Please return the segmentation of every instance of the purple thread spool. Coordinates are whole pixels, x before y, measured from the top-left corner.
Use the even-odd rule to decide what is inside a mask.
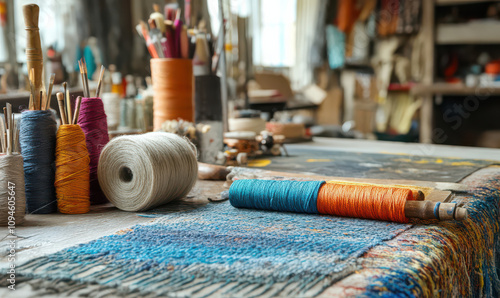
[[[89,152],[90,162],[90,200],[92,205],[106,203],[108,200],[102,191],[99,184],[97,174],[97,168],[100,155],[102,150],[109,140],[107,121],[102,101],[100,98],[82,98],[78,122],[85,134],[87,148]]]

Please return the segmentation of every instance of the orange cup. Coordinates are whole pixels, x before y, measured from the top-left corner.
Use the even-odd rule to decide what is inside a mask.
[[[194,118],[194,107],[193,68],[191,59],[156,58],[151,60],[151,74],[154,93],[153,98],[153,107],[154,131],[159,130],[164,122],[168,120],[172,120],[183,119],[183,120],[193,122]]]

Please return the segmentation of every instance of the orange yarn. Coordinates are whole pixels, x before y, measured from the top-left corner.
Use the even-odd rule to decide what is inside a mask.
[[[90,207],[89,192],[89,164],[90,160],[86,146],[85,135],[79,125],[61,125],[58,130],[57,134],[56,151],[56,171],[55,184],[58,208],[61,213],[74,214],[88,213]]]
[[[317,201],[317,208],[319,213],[340,216],[372,219],[404,223],[408,222],[408,218],[405,216],[404,209],[407,200],[414,200],[412,189],[365,184],[343,183],[325,183],[319,190]]]

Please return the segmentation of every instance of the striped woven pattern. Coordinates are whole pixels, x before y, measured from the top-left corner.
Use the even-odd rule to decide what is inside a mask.
[[[136,226],[127,231],[106,237],[41,258],[20,266],[21,274],[31,277],[63,279],[71,278],[81,282],[93,283],[120,288],[126,291],[136,289],[144,293],[152,292],[158,295],[181,293],[203,296],[213,292],[229,295],[237,294],[244,295],[274,294],[293,295],[314,295],[321,292],[332,283],[357,269],[356,259],[372,248],[408,229],[411,225],[325,216],[237,209],[224,202],[181,213],[165,214],[150,224]]]

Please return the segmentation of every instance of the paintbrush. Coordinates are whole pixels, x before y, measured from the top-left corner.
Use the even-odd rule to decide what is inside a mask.
[[[7,142],[5,126],[6,126],[5,119],[0,117],[0,137],[1,151],[3,154],[6,150],[6,142]]]
[[[85,81],[84,77],[83,66],[81,60],[78,61],[79,67],[79,68],[81,75],[82,85],[84,96],[88,98],[89,96],[89,95],[86,90],[85,85]]]
[[[166,30],[167,48],[166,46],[167,50],[166,58],[177,58],[175,48],[175,30],[173,25],[173,21],[167,20],[165,22]]]
[[[65,114],[69,116],[70,115],[71,115],[70,111],[68,108],[68,106],[70,106],[69,92],[67,88],[67,83],[65,82],[63,82],[62,86],[63,86],[64,104],[65,110]],[[67,122],[66,120],[67,124],[69,124],[68,120]],[[66,119],[68,119],[67,117]]]
[[[78,119],[80,110],[81,102],[82,99],[81,96],[78,96],[77,99],[75,106],[75,112],[73,117],[72,124],[77,124]],[[97,95],[96,97],[98,97]]]
[[[13,114],[12,118],[13,117],[12,121],[13,125],[13,152],[19,152],[19,133],[17,121],[15,121],[15,118]]]
[[[147,24],[143,21],[141,19],[140,23],[142,35],[144,38],[145,39],[148,50],[152,58],[157,58],[159,57],[154,44],[151,41],[151,39],[148,32]]]
[[[98,85],[97,85],[95,97],[97,98],[100,97],[100,93],[103,80],[104,72],[105,72],[105,68],[102,64],[98,82]]]
[[[186,59],[190,58],[189,57],[189,42],[188,37],[187,30],[186,26],[183,26],[181,33],[180,40],[180,52],[181,58]]]
[[[29,75],[30,92],[30,96],[29,109],[32,110],[36,110],[36,106],[35,99],[36,101],[34,82],[34,71],[35,70],[31,69]]]
[[[161,42],[162,36],[163,36],[159,29],[156,27],[156,23],[153,19],[149,19],[148,22],[150,30],[149,31],[149,35],[151,39],[151,41],[155,46],[159,58],[164,58],[164,53],[162,49]]]
[[[12,105],[9,103],[6,104],[7,108],[7,114],[6,112],[7,117],[6,120],[7,118],[6,124],[7,122],[7,153],[8,155],[12,154],[12,150],[13,138],[12,140],[13,135],[12,128],[13,124],[12,117]]]
[[[55,73],[51,74],[49,83],[49,87],[48,91],[46,95],[47,95],[47,99],[45,109],[46,110],[50,109],[51,98],[52,96],[52,91],[55,78]]]
[[[5,123],[3,124],[5,125],[4,129],[5,129],[3,137],[4,137],[5,145],[5,150],[4,148],[3,152],[7,152],[8,148],[8,125],[7,110],[5,106],[3,109],[4,117],[4,119],[3,117]]]
[[[90,98],[90,91],[88,81],[88,74],[86,62],[84,57],[82,62],[84,73],[84,79],[85,85],[87,92],[87,94]]]
[[[180,18],[181,14],[181,10],[179,8],[176,13],[176,18],[174,22],[174,43],[175,51],[174,53],[176,58],[180,58],[181,56],[181,36],[183,28],[183,23],[181,19]]]
[[[58,103],[60,113],[61,121],[63,125],[67,124],[64,103],[64,95],[62,92],[58,92],[56,95]]]
[[[160,12],[160,8],[158,4],[154,4],[153,6],[154,12],[150,15],[149,19],[153,19],[156,24],[156,28],[158,28],[161,33],[165,33],[164,17],[162,13]]]

